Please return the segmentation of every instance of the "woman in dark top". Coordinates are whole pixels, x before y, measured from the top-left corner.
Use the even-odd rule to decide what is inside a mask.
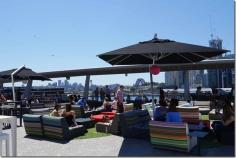
[[[160,100],[159,103],[159,107],[156,108],[154,114],[154,120],[157,121],[166,121],[166,115],[168,111],[167,104],[165,100]]]
[[[165,96],[164,91],[162,87],[160,87],[160,100],[165,100]]]
[[[77,124],[75,120],[75,113],[72,109],[72,108],[71,104],[66,104],[66,108],[63,112],[62,115],[66,120],[68,124],[68,126],[77,126]]]
[[[234,110],[233,112],[231,104],[229,101],[225,106],[224,104],[223,110],[223,114],[222,116],[219,112],[218,115],[221,115],[222,120],[220,121],[215,121],[212,123],[212,127],[218,140],[221,141],[222,137],[223,134],[227,132],[233,132],[234,134],[235,126],[235,121]],[[233,137],[232,139],[234,139]]]

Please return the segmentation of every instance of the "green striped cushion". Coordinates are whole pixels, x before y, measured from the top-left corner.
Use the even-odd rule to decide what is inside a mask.
[[[67,137],[69,137],[69,131],[68,126],[64,118],[62,117],[57,117],[44,115],[42,118],[43,125],[44,131],[44,135],[49,138],[64,139]]]
[[[43,136],[43,131],[41,121],[41,115],[37,115],[25,114],[24,116],[23,114],[23,118],[25,130],[26,134],[31,135]]]
[[[64,136],[60,134],[46,131],[44,132],[45,136],[47,136],[49,138],[64,139]]]
[[[155,146],[155,147],[159,147],[169,149],[179,150],[188,152],[189,150],[187,131],[187,124],[183,123],[168,122],[150,121],[149,124],[150,130],[151,144]]]
[[[187,140],[181,140],[165,139],[155,138],[151,138],[151,142],[154,144],[164,145],[169,146],[181,148],[186,149],[187,147]]]

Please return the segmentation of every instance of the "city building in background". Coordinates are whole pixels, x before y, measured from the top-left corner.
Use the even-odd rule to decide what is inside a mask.
[[[208,84],[207,86],[211,88],[221,87],[222,88],[229,88],[233,86],[234,82],[234,69],[210,69],[212,70],[207,70],[208,74],[206,75],[208,75],[207,80],[208,78]],[[214,39],[213,36],[212,38],[209,42],[209,46],[214,48],[221,49],[222,49],[222,43],[223,41],[219,38],[218,37]],[[234,54],[225,54],[223,57],[222,55],[212,58],[213,59],[232,59],[234,58]]]
[[[195,88],[199,86],[207,88],[230,88],[234,85],[235,75],[235,70],[233,69],[211,69],[209,70],[193,70],[189,71],[189,84],[190,88]],[[165,84],[168,86],[177,86],[180,88],[184,88],[184,72],[182,71],[174,71],[170,72],[166,72],[165,75]],[[222,49],[222,44],[223,40],[217,37],[218,38],[213,38],[213,36],[211,36],[211,40],[209,40],[209,46],[215,48]],[[232,54],[226,54],[223,56],[221,55],[210,59],[232,59],[234,58],[234,54],[230,53]]]

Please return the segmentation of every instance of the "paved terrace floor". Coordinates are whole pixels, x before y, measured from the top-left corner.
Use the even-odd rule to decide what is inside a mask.
[[[143,140],[133,139],[125,139],[122,137],[112,135],[104,137],[88,139],[74,139],[67,142],[54,142],[43,138],[43,139],[32,137],[28,137],[25,132],[24,127],[17,127],[17,156],[156,156],[154,157],[161,156],[195,156],[192,154],[156,149],[153,148],[149,142]],[[220,148],[203,149],[201,153],[204,156],[234,156],[234,148],[229,146],[225,146]],[[8,133],[11,131],[8,129],[3,131]]]

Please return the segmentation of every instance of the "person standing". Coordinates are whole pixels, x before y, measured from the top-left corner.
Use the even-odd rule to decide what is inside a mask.
[[[124,111],[124,107],[123,103],[124,97],[124,91],[123,93],[124,89],[124,86],[120,85],[119,89],[118,89],[116,94],[117,102],[117,113],[123,113]]]
[[[100,90],[100,97],[101,101],[103,101],[105,97],[105,93],[102,87]]]
[[[111,100],[111,91],[108,86],[107,84],[105,87],[105,92],[104,90],[105,94],[105,98],[106,96],[110,102]]]
[[[165,100],[165,98],[164,91],[162,87],[160,87],[160,99],[158,100]]]
[[[95,100],[98,101],[99,97],[99,90],[97,86],[96,89],[94,91]]]

